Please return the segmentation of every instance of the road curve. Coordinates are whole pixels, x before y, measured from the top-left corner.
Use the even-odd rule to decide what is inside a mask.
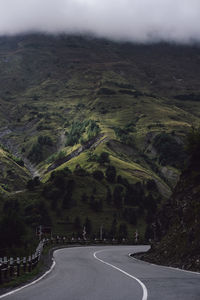
[[[82,247],[61,249],[54,252],[54,256],[56,264],[52,271],[42,279],[31,285],[13,292],[12,294],[0,296],[0,299],[25,300],[114,300],[180,300],[200,300],[200,274],[162,267],[136,260],[130,257],[129,253],[145,251],[148,250],[148,246],[104,246],[100,247],[92,246],[90,247]]]

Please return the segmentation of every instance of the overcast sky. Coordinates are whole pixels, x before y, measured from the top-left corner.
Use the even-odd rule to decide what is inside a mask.
[[[200,0],[0,0],[0,35],[24,33],[31,31],[53,33],[92,33],[97,36],[121,40],[127,40],[137,42],[146,42],[154,40],[161,40],[181,42],[189,42],[192,40],[200,41]]]

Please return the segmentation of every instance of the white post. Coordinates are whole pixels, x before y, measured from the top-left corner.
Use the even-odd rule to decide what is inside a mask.
[[[136,228],[135,237],[135,243],[139,242],[138,241],[138,230]]]
[[[86,240],[86,229],[84,225],[83,230],[83,235],[82,233],[83,237],[83,240]]]

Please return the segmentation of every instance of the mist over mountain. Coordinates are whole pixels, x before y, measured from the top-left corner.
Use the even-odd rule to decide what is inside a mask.
[[[200,42],[200,2],[197,0],[165,0],[161,1],[157,0],[133,0],[118,0],[117,2],[112,0],[107,1],[105,0],[61,0],[53,1],[45,0],[41,1],[37,0],[9,0],[7,1],[1,1],[0,8],[0,35],[12,35],[33,32],[38,32],[56,34],[62,33],[73,34],[91,34],[97,36],[121,41],[122,40],[149,43],[147,42],[167,41],[181,43]]]

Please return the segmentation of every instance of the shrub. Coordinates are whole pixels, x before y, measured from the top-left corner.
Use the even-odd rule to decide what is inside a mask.
[[[104,165],[105,163],[109,163],[110,161],[109,157],[109,153],[105,152],[102,152],[98,158],[97,160],[99,164]]]
[[[66,154],[65,153],[64,151],[59,151],[59,152],[52,155],[47,159],[47,163],[51,163],[57,160],[64,158]]]
[[[19,158],[12,156],[12,158],[19,166],[24,167],[24,161],[20,158]]]
[[[154,140],[153,145],[159,154],[159,161],[161,165],[170,165],[175,167],[179,167],[183,164],[185,159],[185,155],[183,145],[179,144],[174,137],[164,132],[162,132],[156,136]]]
[[[102,171],[98,170],[97,170],[93,172],[93,177],[97,180],[101,181],[104,177],[104,173]]]
[[[122,225],[121,223],[119,227],[118,234],[120,239],[125,238],[127,238],[128,234],[127,226],[124,222]]]
[[[130,124],[127,124],[124,128],[116,127],[113,128],[116,136],[120,139],[121,142],[127,145],[134,147],[135,145],[133,138],[130,134],[130,132],[134,131],[136,129],[134,128],[132,123],[128,123]]]
[[[151,179],[149,179],[148,181],[147,179],[146,186],[147,190],[152,191],[157,191],[157,186],[155,180]]]
[[[100,130],[100,129],[96,121],[92,120],[87,120],[83,122],[73,122],[71,126],[70,130],[67,135],[66,146],[72,146],[79,143],[85,144],[87,141],[95,137],[99,134]],[[82,136],[85,132],[86,137],[84,139]]]
[[[116,175],[116,171],[115,167],[110,165],[110,166],[107,167],[106,172],[106,179],[110,182],[112,183],[115,182]]]
[[[35,176],[37,177],[33,177],[35,178],[28,181],[26,186],[28,190],[34,190],[35,187],[39,185],[40,185],[40,181],[38,176]]]
[[[55,179],[54,178],[57,176],[60,176],[67,177],[72,174],[71,170],[67,167],[65,167],[65,168],[61,170],[55,171],[52,172],[49,180],[51,181]]]
[[[28,158],[33,162],[38,163],[45,159],[46,156],[48,151],[46,151],[48,148],[53,146],[53,144],[52,139],[48,136],[39,136],[36,143],[33,145],[28,155]]]
[[[76,168],[74,171],[74,175],[82,177],[88,176],[89,174],[86,170],[80,167],[81,168]]]
[[[117,177],[117,183],[124,185],[125,187],[129,187],[129,183],[127,179],[122,177],[123,176],[119,175]]]
[[[39,136],[38,139],[38,144],[43,145],[52,146],[53,144],[52,139],[48,136]]]

